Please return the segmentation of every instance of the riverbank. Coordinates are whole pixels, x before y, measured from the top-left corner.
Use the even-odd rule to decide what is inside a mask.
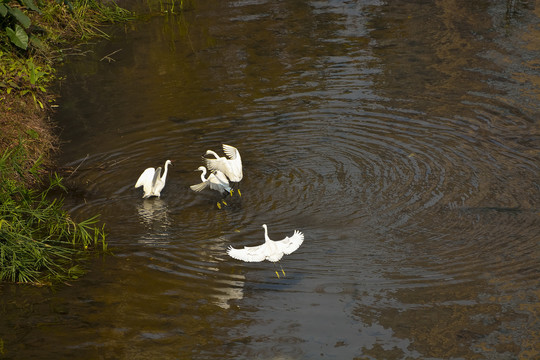
[[[53,156],[59,145],[51,115],[55,105],[55,95],[51,93],[49,87],[55,80],[56,68],[61,64],[66,48],[91,38],[108,36],[99,28],[102,24],[129,20],[132,15],[112,2],[103,3],[97,0],[75,0],[60,2],[47,0],[35,3],[31,0],[16,0],[0,3],[0,33],[0,150],[0,281],[39,284],[47,284],[76,278],[81,275],[80,260],[93,249],[106,249],[104,227],[98,223],[97,215],[89,219],[76,222],[62,208],[62,198],[50,196],[52,190],[64,189],[60,178],[54,172]]]

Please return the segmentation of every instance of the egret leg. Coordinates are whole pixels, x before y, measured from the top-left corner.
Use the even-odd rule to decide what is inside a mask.
[[[277,269],[276,268],[275,263],[273,263],[274,266],[274,270],[279,280],[280,276],[280,275]],[[282,268],[280,264],[280,266],[281,270],[284,276],[285,276],[285,273]]]
[[[240,197],[241,197],[241,194],[240,189],[237,189],[237,191]]]
[[[232,188],[229,193],[232,198],[234,191]]]

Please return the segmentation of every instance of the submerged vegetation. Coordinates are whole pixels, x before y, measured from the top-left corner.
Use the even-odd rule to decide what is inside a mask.
[[[0,281],[41,284],[78,277],[82,272],[79,260],[92,249],[106,249],[104,226],[98,226],[98,216],[78,222],[74,221],[62,207],[62,196],[52,196],[65,190],[57,174],[44,170],[51,167],[51,156],[56,148],[56,139],[48,115],[54,105],[54,96],[50,94],[49,86],[55,79],[55,67],[65,56],[66,52],[63,48],[91,38],[107,36],[100,26],[105,23],[125,21],[132,17],[131,13],[117,6],[113,1],[84,0],[0,0],[0,115],[0,211]]]

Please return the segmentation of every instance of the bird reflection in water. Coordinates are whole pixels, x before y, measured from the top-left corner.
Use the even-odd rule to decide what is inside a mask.
[[[224,309],[230,308],[230,300],[241,300],[244,296],[245,275],[241,274],[232,274],[222,269],[223,259],[221,255],[223,247],[228,243],[228,240],[221,236],[213,239],[208,239],[208,241],[200,250],[200,257],[205,259],[205,270],[214,272],[216,276],[211,277],[216,280],[212,286],[213,290],[211,294],[214,304]]]
[[[243,288],[245,283],[245,275],[236,275],[240,280],[228,279],[224,279],[220,281],[222,286],[213,288],[216,292],[212,295],[214,299],[214,304],[224,309],[230,308],[229,301],[234,300],[239,300],[243,298],[244,294]]]
[[[140,238],[138,242],[150,245],[159,245],[169,243],[167,230],[171,227],[172,222],[169,216],[167,202],[159,198],[154,198],[152,199],[146,199],[137,205],[137,210],[141,224],[152,231],[145,234]]]

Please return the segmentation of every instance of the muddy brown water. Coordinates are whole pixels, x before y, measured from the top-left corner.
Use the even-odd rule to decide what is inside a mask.
[[[540,7],[533,1],[222,1],[188,1],[186,12],[159,14],[159,2],[134,4],[145,19],[109,29],[112,39],[87,47],[85,56],[67,56],[55,120],[59,125],[63,143],[60,164],[78,169],[66,182],[70,188],[65,204],[76,219],[102,214],[112,254],[91,260],[89,273],[78,281],[48,289],[1,284],[0,357],[10,359],[417,359],[526,359],[539,358],[540,308],[540,153]],[[217,209],[218,194],[210,191],[195,193],[188,188],[199,181],[201,157],[208,148],[220,152],[222,142],[238,147],[244,160],[243,196],[229,199],[227,208]],[[280,262],[287,275],[277,279],[272,263],[243,263],[226,256],[227,246],[254,245],[263,241],[262,223],[268,224],[271,239],[280,239],[297,229],[305,232],[305,244]],[[161,199],[142,200],[142,191],[132,186],[146,166],[162,166],[167,158],[173,161]]]

